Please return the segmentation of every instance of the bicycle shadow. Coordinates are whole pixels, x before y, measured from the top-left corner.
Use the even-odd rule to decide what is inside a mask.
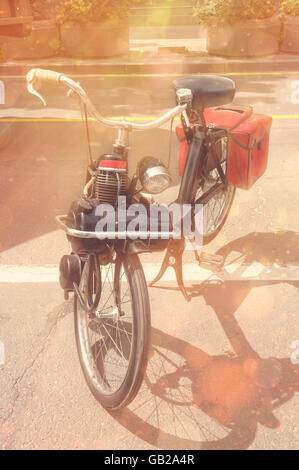
[[[266,267],[272,266],[274,264],[280,267],[285,267],[294,264],[299,265],[299,234],[292,231],[281,231],[276,233],[268,232],[263,233],[259,232],[254,232],[238,239],[231,241],[216,252],[224,257],[224,264],[226,264],[231,253],[240,254],[230,261],[234,262],[241,259],[243,267],[251,263],[256,262],[260,263]]]
[[[152,345],[145,383],[137,397],[130,407],[112,415],[118,422],[137,437],[158,448],[171,449],[247,449],[254,441],[259,424],[270,429],[278,428],[281,424],[274,414],[275,410],[294,397],[295,393],[299,391],[299,367],[292,364],[290,358],[277,359],[273,358],[265,359],[261,358],[251,345],[234,314],[252,290],[259,286],[286,281],[243,281],[239,282],[225,281],[209,281],[191,287],[192,297],[202,296],[207,304],[213,308],[219,322],[232,346],[234,353],[213,356],[181,339],[169,335],[153,328]],[[231,253],[241,250],[244,262],[239,269],[241,273],[249,260],[263,262],[268,267],[272,261],[282,266],[298,259],[298,235],[292,232],[277,234],[251,234],[230,243],[217,252],[226,257]],[[289,282],[297,288],[298,282]]]

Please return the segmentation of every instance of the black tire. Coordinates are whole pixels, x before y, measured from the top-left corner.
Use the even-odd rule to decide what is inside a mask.
[[[138,255],[121,255],[116,258],[114,276],[114,298],[115,304],[119,306],[120,290],[119,278],[122,267],[126,277],[132,305],[132,326],[130,332],[125,320],[120,319],[115,323],[108,324],[108,320],[100,321],[101,313],[100,312],[96,329],[100,332],[104,322],[113,327],[109,331],[110,342],[104,353],[101,345],[101,354],[103,361],[99,365],[98,354],[94,359],[97,349],[90,345],[88,338],[90,326],[89,321],[90,315],[84,311],[75,294],[74,303],[75,334],[80,363],[87,383],[95,398],[108,410],[117,410],[126,406],[134,399],[142,383],[146,370],[151,327],[150,316],[150,307],[147,286],[143,270]],[[119,356],[120,349],[123,354],[122,360],[127,359],[128,365],[123,380],[117,389],[111,390],[103,364],[108,354],[114,348],[114,354]],[[120,331],[125,332],[128,343],[129,334],[132,338],[129,353],[125,358],[122,347],[117,340],[121,341],[120,336],[125,336]],[[120,321],[123,329],[118,328]],[[119,338],[116,330],[119,329]],[[104,344],[101,336],[100,341]],[[116,362],[111,363],[114,367]],[[114,341],[111,336],[114,335]],[[82,278],[84,273],[83,269]]]

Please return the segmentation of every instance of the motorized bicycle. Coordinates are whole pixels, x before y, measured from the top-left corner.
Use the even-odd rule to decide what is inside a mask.
[[[160,272],[154,282],[160,279],[169,266],[174,268],[179,287],[187,301],[191,299],[183,283],[182,257],[185,246],[185,238],[174,236],[173,224],[165,229],[157,221],[158,233],[154,236],[149,225],[137,238],[127,224],[120,230],[120,220],[115,220],[115,230],[99,233],[98,223],[104,215],[97,210],[106,204],[117,209],[121,196],[126,208],[135,203],[141,204],[149,214],[153,204],[147,195],[161,192],[169,186],[170,180],[167,169],[161,162],[152,157],[146,157],[140,161],[132,178],[128,178],[129,148],[129,136],[132,131],[144,131],[157,128],[177,117],[181,117],[181,125],[176,128],[180,143],[180,164],[181,182],[176,201],[178,207],[188,206],[191,223],[194,229],[194,208],[199,205],[203,208],[202,235],[204,244],[210,242],[223,227],[233,202],[236,186],[247,190],[264,173],[267,163],[271,118],[253,114],[252,108],[243,108],[227,105],[233,101],[236,89],[234,82],[230,78],[202,75],[178,78],[174,83],[176,106],[158,119],[147,123],[133,123],[126,120],[108,120],[99,113],[81,86],[70,78],[60,73],[33,68],[27,75],[28,90],[46,103],[35,87],[42,83],[62,84],[79,97],[84,114],[88,136],[88,113],[103,125],[117,129],[118,133],[110,154],[103,155],[94,160],[91,153],[82,197],[72,205],[68,215],[56,217],[71,243],[72,252],[62,258],[60,265],[60,282],[66,296],[74,291],[75,330],[78,353],[84,375],[91,391],[104,407],[111,410],[119,409],[129,404],[137,394],[145,374],[150,336],[150,304],[145,276],[138,255],[144,252],[167,250]],[[221,263],[218,258],[211,258],[209,263]],[[201,262],[201,256],[196,251],[196,261]]]

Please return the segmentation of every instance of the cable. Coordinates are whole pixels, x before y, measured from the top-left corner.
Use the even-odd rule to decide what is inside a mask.
[[[88,151],[89,162],[91,166],[94,162],[93,161],[91,149],[90,136],[88,121],[88,117],[87,108],[86,104],[81,101],[83,100],[80,100],[80,108],[82,119],[83,120],[85,121],[85,128],[87,137]],[[82,109],[83,106],[83,111]]]

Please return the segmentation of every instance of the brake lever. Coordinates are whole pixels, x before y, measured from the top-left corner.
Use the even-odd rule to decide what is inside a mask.
[[[28,83],[27,88],[28,92],[40,99],[44,106],[45,106],[46,108],[47,104],[45,100],[34,88],[32,83]]]
[[[30,72],[27,75],[26,80],[27,78],[27,89],[29,93],[35,96],[39,99],[40,99],[44,106],[45,106],[46,108],[47,104],[45,100],[35,89],[33,85],[34,81],[34,75],[31,75]]]

